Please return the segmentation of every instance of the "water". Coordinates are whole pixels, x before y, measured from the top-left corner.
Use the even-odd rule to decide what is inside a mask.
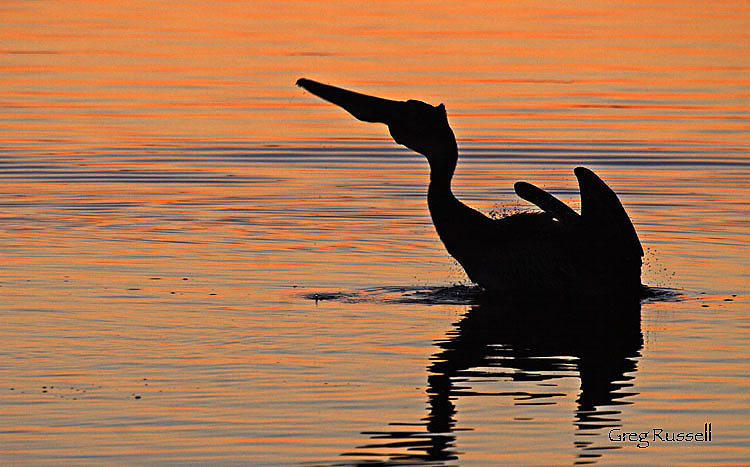
[[[591,1],[553,7],[545,2],[416,4],[406,12],[401,3],[265,2],[215,4],[154,2],[9,2],[0,5],[0,232],[0,289],[3,293],[0,362],[0,458],[3,464],[353,464],[359,462],[460,464],[744,464],[750,456],[748,354],[750,245],[749,10],[745,2],[647,2],[616,6]],[[384,97],[445,102],[461,153],[454,186],[458,198],[493,216],[531,208],[512,194],[514,180],[534,182],[578,208],[574,166],[590,166],[618,192],[647,251],[642,279],[656,295],[642,302],[601,304],[601,316],[613,321],[606,331],[572,320],[537,316],[552,309],[529,301],[488,303],[477,297],[459,266],[443,251],[426,209],[426,161],[391,142],[384,127],[364,124],[292,85],[302,75]],[[647,448],[609,439],[611,431],[701,431],[712,423],[711,442],[653,443]],[[556,303],[559,317],[581,309]]]

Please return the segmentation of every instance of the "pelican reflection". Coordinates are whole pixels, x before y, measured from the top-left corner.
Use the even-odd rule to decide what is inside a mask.
[[[366,432],[371,441],[343,455],[357,460],[346,465],[401,465],[448,462],[458,460],[462,453],[457,432],[482,428],[462,425],[455,401],[470,397],[506,398],[522,408],[522,416],[506,420],[512,425],[533,422],[539,405],[555,405],[567,395],[557,384],[563,378],[578,376],[580,383],[573,420],[575,464],[595,463],[607,450],[618,448],[607,440],[607,429],[622,425],[620,405],[632,403],[633,392],[628,390],[637,368],[636,360],[643,343],[640,325],[640,303],[638,298],[626,301],[575,303],[521,303],[489,301],[473,306],[436,345],[440,349],[433,356],[429,371],[427,393],[428,415],[417,423],[389,423],[389,430]],[[486,391],[480,388],[490,386],[501,390]],[[491,408],[492,402],[488,400],[481,403]]]

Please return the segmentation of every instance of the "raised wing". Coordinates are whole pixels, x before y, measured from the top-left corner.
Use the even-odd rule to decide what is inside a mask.
[[[514,183],[514,190],[519,197],[534,204],[562,223],[572,226],[576,226],[580,224],[581,220],[581,216],[564,203],[549,193],[527,182],[522,181]]]
[[[581,200],[581,216],[588,230],[596,231],[602,238],[606,238],[608,242],[622,249],[623,253],[643,256],[643,250],[634,227],[619,199],[612,189],[592,171],[583,167],[577,167],[574,171],[579,183]]]

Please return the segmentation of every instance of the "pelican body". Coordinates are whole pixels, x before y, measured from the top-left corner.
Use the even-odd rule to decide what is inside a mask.
[[[486,290],[494,293],[515,294],[593,296],[609,294],[639,294],[641,289],[640,277],[643,251],[635,230],[616,194],[593,171],[579,166],[574,171],[580,187],[581,210],[579,214],[552,195],[527,182],[517,182],[514,187],[518,196],[538,206],[543,211],[522,213],[498,219],[492,219],[462,203],[453,194],[451,186],[458,156],[456,139],[449,125],[444,105],[433,106],[417,100],[395,101],[366,95],[302,78],[296,84],[317,96],[343,108],[359,120],[386,124],[395,141],[425,156],[430,166],[430,180],[427,198],[430,214],[438,235],[448,251],[462,266],[471,280]]]

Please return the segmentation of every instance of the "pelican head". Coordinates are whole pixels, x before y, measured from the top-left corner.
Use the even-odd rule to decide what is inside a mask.
[[[446,168],[455,167],[457,156],[456,140],[448,121],[445,106],[442,104],[435,106],[416,100],[400,101],[385,99],[366,95],[302,78],[297,81],[297,85],[319,97],[343,108],[359,120],[386,124],[394,141],[426,157],[433,168],[437,166]]]
[[[405,102],[399,102],[399,112],[393,115],[387,123],[391,135],[395,142],[404,146],[430,159],[445,157],[446,148],[454,148],[456,144],[455,138],[448,122],[445,106],[442,104],[435,106],[416,100],[409,100]]]

